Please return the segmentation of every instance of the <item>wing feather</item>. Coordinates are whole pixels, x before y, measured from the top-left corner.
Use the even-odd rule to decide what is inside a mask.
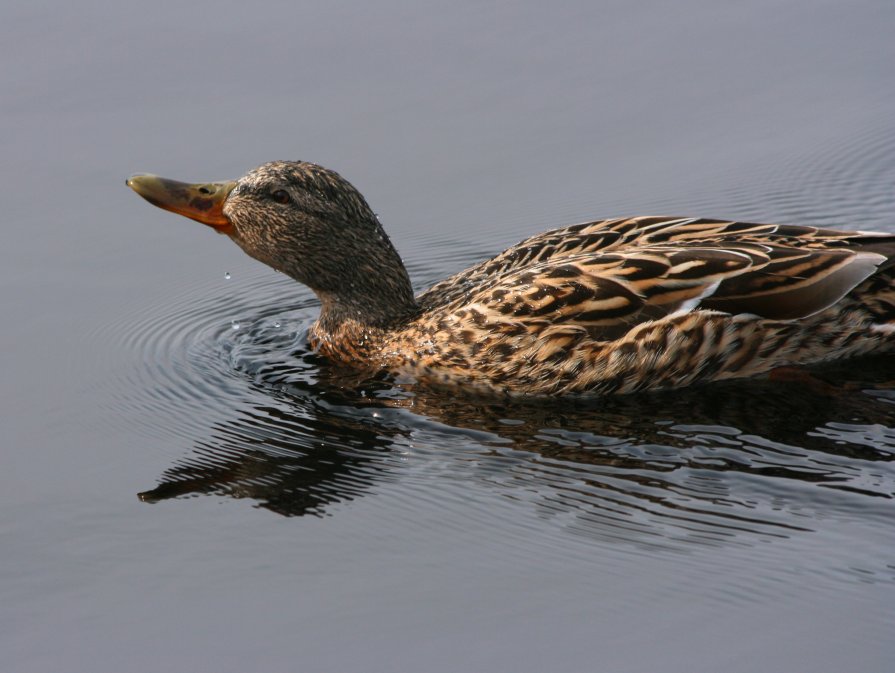
[[[442,282],[419,297],[423,309],[437,305],[459,315],[472,313],[488,323],[527,322],[543,325],[581,326],[594,338],[612,339],[641,322],[699,308],[736,314],[748,313],[771,319],[790,320],[811,315],[833,305],[887,261],[889,249],[895,250],[895,236],[867,235],[791,225],[757,224],[720,220],[655,217],[643,217],[585,223],[531,237],[493,258]]]

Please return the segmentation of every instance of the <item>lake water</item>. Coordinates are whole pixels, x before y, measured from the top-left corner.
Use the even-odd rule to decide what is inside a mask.
[[[248,258],[223,236],[149,206],[124,186],[126,176],[141,171],[194,181],[235,177],[270,159],[304,159],[334,168],[356,184],[379,214],[420,289],[537,231],[590,219],[645,214],[708,216],[895,231],[895,4],[891,0],[710,2],[416,3],[159,2],[132,7],[91,1],[15,3],[0,8],[0,137],[2,141],[2,469],[0,473],[0,657],[4,671],[405,671],[610,672],[677,671],[888,672],[895,660],[895,366],[888,357],[820,371],[826,389],[791,383],[744,383],[589,404],[505,405],[377,385],[351,387],[306,349],[302,335],[317,311],[311,292]]]

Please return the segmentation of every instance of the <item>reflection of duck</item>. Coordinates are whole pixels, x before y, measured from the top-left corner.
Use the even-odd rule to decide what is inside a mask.
[[[199,493],[253,500],[266,509],[288,516],[333,514],[335,505],[380,492],[386,483],[397,482],[414,497],[443,498],[445,484],[461,480],[474,492],[489,491],[554,513],[565,511],[603,530],[615,521],[637,519],[643,535],[679,539],[683,530],[700,530],[703,538],[730,539],[735,530],[774,535],[805,523],[804,506],[816,500],[827,514],[852,506],[858,497],[864,513],[890,502],[893,482],[891,434],[866,443],[860,433],[895,426],[895,406],[856,391],[834,395],[803,388],[799,383],[755,381],[717,384],[708,395],[701,389],[616,397],[572,404],[562,401],[531,404],[514,401],[484,405],[463,396],[448,396],[417,389],[402,399],[400,391],[379,380],[363,382],[371,397],[341,387],[342,373],[324,363],[315,363],[313,386],[304,381],[310,370],[304,364],[293,372],[276,372],[273,386],[264,377],[250,386],[258,403],[233,410],[162,474],[159,485],[140,496],[150,503]],[[831,368],[821,372],[832,388],[842,390],[892,375],[888,363],[877,357],[843,371]],[[755,502],[773,500],[773,510],[756,509]],[[625,525],[624,540],[640,535]]]
[[[408,373],[427,383],[461,384],[511,394],[548,394],[628,392],[757,375],[785,365],[814,363],[882,350],[895,343],[895,300],[890,259],[895,253],[895,235],[842,232],[806,227],[658,217],[608,220],[577,225],[535,236],[414,296],[403,263],[361,194],[336,173],[307,162],[274,162],[260,166],[235,182],[189,185],[151,176],[132,177],[127,184],[150,202],[209,225],[231,237],[245,252],[311,287],[322,301],[322,313],[310,332],[313,346],[332,360]]]

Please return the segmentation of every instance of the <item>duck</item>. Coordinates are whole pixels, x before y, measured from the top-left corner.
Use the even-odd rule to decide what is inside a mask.
[[[656,216],[625,217],[584,222],[535,235],[416,294],[406,268],[378,218],[359,191],[335,171],[305,161],[275,161],[261,165],[233,182],[186,183],[146,174],[132,176],[125,183],[151,204],[204,224],[231,239],[249,255],[310,288],[320,300],[320,313],[307,335],[310,347],[331,362],[358,370],[387,373],[420,384],[515,397],[608,395],[676,388],[715,381],[762,376],[777,370],[890,351],[895,347],[895,234],[784,224],[761,224],[721,219]]]

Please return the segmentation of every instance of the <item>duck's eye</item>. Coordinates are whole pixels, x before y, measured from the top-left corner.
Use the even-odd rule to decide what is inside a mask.
[[[287,204],[291,201],[291,197],[287,191],[283,190],[277,190],[271,193],[272,199],[278,203],[283,204]]]

